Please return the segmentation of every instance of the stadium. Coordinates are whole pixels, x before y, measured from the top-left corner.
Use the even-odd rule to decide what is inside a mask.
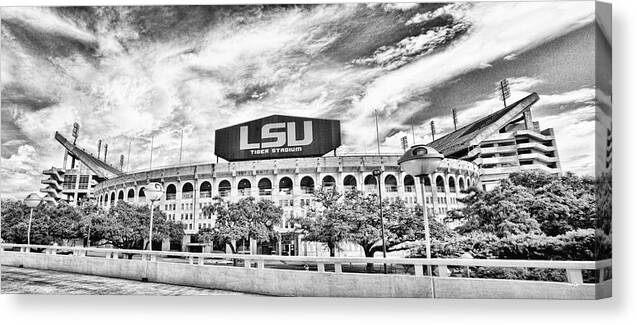
[[[169,219],[183,223],[186,235],[179,249],[192,251],[216,249],[196,242],[196,233],[203,227],[213,227],[214,217],[204,215],[202,210],[217,197],[233,202],[250,195],[258,200],[271,200],[284,210],[280,231],[280,242],[270,247],[248,243],[239,245],[240,250],[253,253],[276,253],[286,255],[326,255],[326,250],[320,245],[313,245],[302,241],[289,222],[290,217],[303,217],[311,205],[314,191],[325,189],[334,189],[340,192],[356,190],[366,193],[380,193],[383,198],[404,200],[408,205],[422,204],[421,188],[412,176],[405,173],[398,164],[399,154],[351,155],[336,155],[336,147],[340,146],[340,125],[338,121],[276,115],[217,130],[216,139],[228,139],[215,147],[215,153],[227,161],[159,167],[147,170],[125,173],[88,152],[56,133],[56,139],[66,150],[64,168],[52,168],[43,172],[48,178],[42,182],[48,186],[43,189],[49,201],[65,200],[76,204],[87,198],[96,200],[101,207],[108,208],[122,201],[138,204],[148,204],[143,190],[151,181],[163,184],[165,194],[157,204]],[[425,183],[426,206],[429,212],[441,219],[448,211],[461,207],[458,199],[463,196],[462,191],[472,186],[488,190],[512,172],[531,169],[538,169],[555,174],[561,173],[553,129],[539,130],[539,123],[532,120],[530,108],[540,98],[534,93],[481,119],[472,122],[429,144],[446,156],[434,174],[429,175]],[[360,249],[354,245],[344,245],[342,255],[360,255]],[[67,168],[66,154],[72,157],[71,168]],[[383,171],[379,179],[372,175],[373,170]]]

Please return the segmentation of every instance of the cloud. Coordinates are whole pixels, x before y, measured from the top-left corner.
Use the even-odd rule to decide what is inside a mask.
[[[503,57],[504,60],[507,61],[512,61],[517,59],[517,54],[513,53],[511,54],[509,54]]]
[[[449,43],[460,35],[466,32],[469,28],[467,23],[458,22],[449,26],[439,27],[435,27],[422,34],[408,37],[391,46],[384,46],[376,50],[371,57],[355,59],[352,63],[359,64],[376,64],[391,70],[401,67],[420,57],[431,53],[435,50]]]
[[[33,165],[29,175],[39,174],[43,168],[59,164],[61,148],[52,138],[55,131],[70,135],[73,121],[81,124],[78,144],[95,152],[99,138],[109,145],[109,162],[116,163],[120,154],[127,154],[131,142],[131,171],[149,166],[151,136],[154,143],[153,166],[174,164],[178,161],[180,129],[184,129],[183,162],[200,162],[213,160],[214,129],[273,114],[334,118],[342,120],[344,146],[341,152],[372,151],[374,145],[373,109],[379,113],[382,149],[395,152],[402,135],[410,133],[404,125],[413,115],[435,109],[436,100],[428,97],[431,89],[445,84],[477,69],[494,70],[494,61],[512,53],[521,53],[592,21],[592,5],[532,3],[516,4],[474,3],[437,6],[402,4],[379,6],[342,5],[222,7],[92,7],[80,12],[75,8],[1,8],[2,34],[1,65],[3,124],[12,123],[20,137],[7,138],[7,128],[2,129],[3,157],[27,157],[26,144],[34,150],[39,165]],[[500,107],[494,88],[486,101],[483,96],[459,113],[462,122]],[[510,79],[514,97],[524,95],[542,82],[532,77]],[[452,126],[450,117],[434,116],[440,133],[447,132]],[[417,141],[429,140],[429,125],[417,126]],[[16,181],[5,191],[24,191],[23,184]],[[34,50],[32,38],[45,45]],[[36,180],[31,183],[31,192],[42,185]],[[357,57],[367,64],[351,63]]]
[[[571,171],[581,175],[594,175],[595,167],[595,106],[587,105],[571,111],[551,116],[544,117],[541,121],[542,128],[555,128],[556,143],[563,171]]]
[[[522,5],[515,3],[476,3],[466,10],[464,18],[472,23],[470,35],[454,43],[444,51],[430,55],[410,64],[408,68],[394,70],[376,79],[367,87],[365,95],[355,104],[355,108],[364,117],[374,108],[398,109],[399,104],[409,101],[414,96],[425,93],[435,86],[460,75],[479,68],[481,64],[492,62],[503,57],[512,52],[528,50],[592,22],[594,17],[593,6],[580,3],[575,6],[570,3],[549,3],[535,2]]]
[[[41,167],[39,163],[39,155],[33,146],[27,145],[20,145],[16,153],[7,158],[2,158],[0,166],[0,177],[2,177],[2,189],[0,193],[3,199],[9,198],[18,200],[24,198],[30,192],[34,190],[34,184],[39,184],[41,175]]]

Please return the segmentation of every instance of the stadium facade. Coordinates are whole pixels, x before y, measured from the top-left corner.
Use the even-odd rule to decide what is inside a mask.
[[[384,198],[401,199],[409,205],[422,204],[421,188],[412,176],[403,172],[397,162],[401,154],[359,155],[324,155],[320,157],[306,157],[241,161],[161,167],[126,174],[110,165],[75,145],[56,132],[56,139],[65,149],[65,166],[44,171],[47,197],[48,201],[63,200],[76,204],[84,198],[96,200],[101,207],[108,208],[122,201],[138,204],[147,204],[144,189],[149,182],[161,182],[166,192],[158,205],[169,219],[183,223],[186,236],[180,247],[191,251],[202,244],[191,242],[200,228],[214,226],[213,216],[205,216],[203,210],[217,196],[233,202],[249,195],[259,200],[271,200],[284,210],[279,242],[271,245],[239,244],[240,250],[248,250],[253,253],[276,253],[290,255],[326,255],[324,247],[303,242],[288,220],[293,216],[300,217],[305,215],[312,203],[313,192],[322,189],[334,189],[340,192],[356,190],[366,193],[379,193],[378,179],[371,174],[374,169],[382,170],[380,190]],[[539,124],[531,118],[531,107],[540,98],[534,93],[481,119],[472,122],[428,144],[446,156],[436,172],[427,178],[425,189],[426,204],[429,212],[441,218],[450,210],[460,207],[459,199],[465,194],[461,192],[473,185],[487,191],[512,172],[531,169],[537,169],[554,174],[561,174],[553,129],[540,130]],[[344,245],[342,254],[359,255],[361,250],[353,245]],[[67,165],[66,154],[79,164],[69,169]],[[276,121],[279,116],[267,117]]]

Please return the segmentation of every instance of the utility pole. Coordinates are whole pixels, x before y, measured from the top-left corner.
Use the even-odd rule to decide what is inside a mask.
[[[435,123],[433,120],[430,122],[431,130],[432,141],[435,141]]]
[[[132,140],[129,140],[129,144],[127,160],[127,172],[130,172],[130,162],[131,148]]]
[[[455,108],[453,110],[452,108],[452,112],[454,127],[454,131],[457,131],[457,126],[458,122],[457,117],[457,112]]]
[[[149,169],[152,169],[152,164],[153,152],[154,140],[154,136],[151,136],[151,146],[149,166]]]
[[[413,118],[413,114],[410,118],[411,123],[412,137],[412,142],[415,146],[416,142],[415,137],[415,132]]]
[[[377,147],[378,153],[380,156],[380,143],[379,134],[378,119],[377,112],[378,111],[374,110],[375,116],[376,127],[377,143]]]
[[[182,127],[181,132],[180,144],[179,157],[179,165],[181,165],[182,160],[182,156],[183,140],[183,129]]]
[[[99,139],[98,142],[98,153],[97,157],[98,161],[100,159],[101,151],[102,143],[102,139]]]

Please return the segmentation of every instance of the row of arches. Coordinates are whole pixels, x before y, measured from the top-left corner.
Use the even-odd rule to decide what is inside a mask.
[[[436,192],[444,192],[447,185],[450,192],[456,193],[473,185],[472,179],[467,177],[448,175],[435,175]],[[113,191],[100,195],[100,202],[104,205],[109,204],[113,205],[117,200],[135,201],[135,189],[126,190]],[[273,184],[271,179],[267,177],[260,178],[256,185],[260,196],[273,195]],[[303,176],[298,184],[302,194],[310,194],[314,192],[316,187],[314,179],[310,176]],[[398,180],[395,175],[389,174],[383,177],[385,192],[393,193],[398,192]],[[249,179],[244,178],[237,183],[237,191],[239,196],[251,196],[253,184]],[[378,182],[376,177],[370,174],[364,177],[362,186],[365,192],[376,192],[378,188]],[[294,186],[293,180],[286,176],[279,179],[278,184],[278,190],[283,194],[291,194]],[[346,175],[342,182],[343,190],[348,191],[358,189],[358,179],[353,175]],[[203,181],[199,186],[199,198],[212,198],[213,187],[210,181]],[[229,180],[221,180],[217,186],[219,196],[224,197],[230,196],[233,187]],[[186,181],[181,187],[181,199],[189,199],[194,197],[194,188],[192,183]],[[402,181],[405,192],[415,192],[416,181],[411,175],[405,175]],[[320,186],[325,189],[336,188],[338,181],[331,175],[326,175],[321,179]],[[176,184],[168,184],[165,190],[165,200],[176,200],[178,192]],[[425,189],[428,193],[433,191],[431,178],[427,177],[425,181]],[[145,202],[144,188],[142,187],[138,191],[138,202]]]
[[[116,201],[120,201],[134,202],[137,195],[138,202],[145,202],[146,200],[144,189],[144,187],[140,187],[136,194],[134,189],[130,189],[126,191],[126,195],[124,190],[119,190],[117,193],[114,191],[100,195],[99,200],[100,204],[105,206],[110,204],[112,207]]]

